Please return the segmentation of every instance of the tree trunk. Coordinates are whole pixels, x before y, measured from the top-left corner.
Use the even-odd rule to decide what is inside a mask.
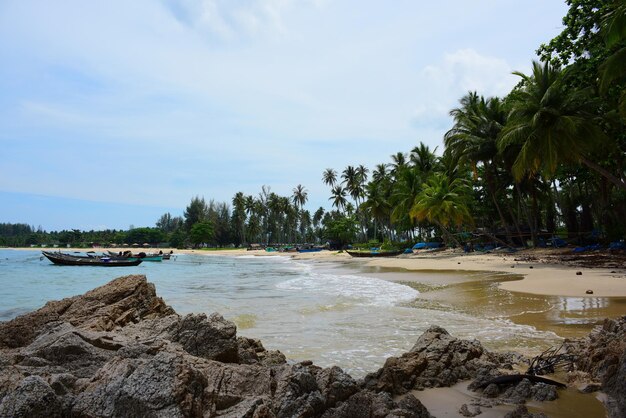
[[[590,160],[585,157],[581,157],[581,162],[588,167],[606,178],[615,185],[621,189],[626,191],[626,180],[623,178],[619,178],[611,173],[607,170],[595,162]]]
[[[497,200],[496,193],[496,187],[493,182],[493,178],[489,169],[492,167],[485,167],[485,179],[487,183],[488,189],[498,213],[502,226],[505,230],[506,235],[509,245],[512,245],[512,236],[499,204]]]

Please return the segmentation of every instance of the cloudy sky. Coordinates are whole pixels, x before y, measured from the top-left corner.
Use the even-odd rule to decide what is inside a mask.
[[[181,214],[194,195],[228,202],[237,191],[257,195],[264,184],[280,195],[290,195],[298,183],[309,191],[308,208],[329,207],[329,189],[320,181],[324,168],[344,169],[348,165],[385,163],[398,151],[407,152],[421,141],[442,151],[442,134],[452,126],[448,112],[469,89],[486,96],[506,94],[518,80],[511,71],[528,72],[538,46],[561,31],[566,6],[562,0],[443,0],[439,1],[299,0],[174,0],[92,1],[0,0],[0,222],[22,222],[52,230],[71,228],[92,229],[152,226],[162,213]]]

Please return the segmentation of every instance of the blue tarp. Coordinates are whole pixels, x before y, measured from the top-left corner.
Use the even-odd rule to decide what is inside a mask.
[[[442,244],[439,242],[419,242],[421,243],[416,243],[412,248],[416,250],[421,249],[430,249],[439,248]]]

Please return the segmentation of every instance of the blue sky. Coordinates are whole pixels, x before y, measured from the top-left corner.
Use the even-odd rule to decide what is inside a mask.
[[[1,0],[0,11],[0,222],[22,222],[52,230],[72,228],[92,229],[152,226],[161,214],[181,215],[193,196],[228,202],[237,191],[257,195],[264,184],[280,195],[291,195],[293,187],[301,183],[309,192],[308,208],[329,207],[329,189],[320,181],[323,169],[363,164],[369,167],[390,161],[389,155],[408,151],[421,141],[442,151],[442,135],[452,126],[448,112],[469,89],[486,96],[506,94],[518,80],[511,71],[528,72],[538,46],[560,32],[567,5],[561,0],[444,0],[439,2],[343,0],[182,0],[85,1]]]

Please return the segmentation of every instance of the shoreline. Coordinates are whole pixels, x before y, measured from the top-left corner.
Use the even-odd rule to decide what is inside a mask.
[[[566,251],[534,249],[521,250],[514,253],[466,253],[450,250],[405,255],[387,258],[352,258],[346,252],[330,251],[303,253],[266,252],[261,250],[248,251],[244,249],[204,250],[180,250],[172,248],[160,248],[164,253],[172,251],[176,254],[190,254],[208,256],[259,256],[263,257],[286,256],[296,260],[345,263],[362,263],[363,267],[400,269],[410,272],[459,272],[477,272],[512,275],[523,278],[498,283],[503,290],[545,296],[626,298],[626,264],[614,263],[611,267],[570,265],[565,261],[554,260],[555,255],[564,258],[568,255]],[[108,250],[118,252],[129,248],[96,248],[92,249],[78,248],[52,248],[48,249],[34,248],[6,248],[13,250],[93,251],[100,252]],[[134,249],[149,252],[156,249]]]
[[[515,292],[547,296],[580,297],[612,297],[619,298],[626,297],[626,264],[619,268],[575,266],[554,262],[547,257],[549,251],[538,251],[530,249],[508,254],[500,253],[473,253],[467,254],[450,250],[437,252],[425,253],[386,258],[352,258],[348,254],[335,251],[324,251],[316,253],[270,253],[258,251],[234,250],[216,250],[212,251],[192,250],[183,250],[179,253],[228,256],[254,255],[261,256],[289,256],[293,259],[344,263],[348,262],[361,263],[366,267],[400,269],[410,272],[438,272],[442,273],[457,272],[477,272],[523,276],[519,279],[502,282],[498,285],[504,290]],[[588,290],[594,292],[589,295]]]

